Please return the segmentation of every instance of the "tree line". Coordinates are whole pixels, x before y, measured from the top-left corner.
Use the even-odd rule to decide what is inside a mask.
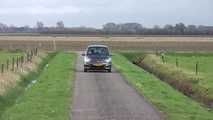
[[[125,23],[121,24],[111,23],[104,24],[102,28],[100,29],[88,27],[67,27],[65,26],[63,21],[58,21],[55,26],[45,26],[43,22],[39,21],[38,21],[34,27],[25,26],[19,27],[11,25],[9,26],[5,24],[1,23],[0,24],[0,33],[31,33],[52,34],[78,34],[107,35],[213,35],[213,26],[209,26],[199,25],[200,26],[192,25],[186,25],[183,23],[178,23],[174,25],[172,25],[168,24],[162,27],[155,25],[154,27],[150,28],[145,27],[138,23]]]

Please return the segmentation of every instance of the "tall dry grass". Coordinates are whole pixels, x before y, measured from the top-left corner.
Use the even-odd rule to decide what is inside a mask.
[[[71,36],[65,37],[67,36],[0,36],[0,48],[5,49],[24,49],[22,50],[29,49],[34,47],[38,47],[39,49],[43,49],[51,51],[56,50],[54,49],[61,50],[68,50],[81,51],[85,49],[88,45],[93,44],[103,44],[107,45],[113,50],[133,50],[154,51],[158,50],[175,51],[213,51],[213,37],[144,37],[140,36],[136,37],[110,37],[112,36],[104,37],[81,37],[76,36],[76,37]]]
[[[38,66],[42,61],[42,60],[46,55],[46,54],[42,52],[37,55],[39,56],[34,56],[34,59],[33,57],[32,62],[25,62],[21,68],[17,69],[15,69],[14,73],[13,71],[9,71],[5,72],[2,74],[0,74],[0,96],[4,96],[7,92],[9,90],[15,87],[17,84],[21,79],[21,77],[26,75],[31,72],[36,70]]]

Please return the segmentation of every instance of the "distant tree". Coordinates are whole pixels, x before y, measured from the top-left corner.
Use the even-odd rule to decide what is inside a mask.
[[[6,24],[0,23],[0,32],[7,32],[8,26]]]
[[[174,34],[175,31],[173,26],[168,24],[164,26],[165,35],[166,34],[170,34],[168,35]]]
[[[37,32],[43,32],[44,28],[44,26],[43,22],[39,21],[36,23],[36,28]]]
[[[160,27],[159,25],[154,25],[154,28],[152,29],[158,29],[159,31]]]
[[[138,23],[124,23],[126,24],[121,24],[120,26],[122,34],[123,33],[126,33],[129,34],[127,33],[132,34],[140,33],[140,32],[142,29],[142,25]]]
[[[8,32],[12,32],[10,33],[16,32],[16,28],[17,28],[15,25],[11,24],[10,26],[9,24],[8,31]]]
[[[41,29],[45,27],[44,26],[43,22],[39,21],[36,23],[37,29]]]
[[[153,29],[151,31],[152,34],[158,34],[156,35],[162,34],[162,31],[159,25],[154,25]]]
[[[186,26],[182,23],[179,23],[175,25],[172,25],[168,24],[163,27],[158,27],[160,26],[156,25],[151,28],[146,28],[141,25],[142,24],[136,23],[126,23],[118,24],[111,22],[104,25],[102,29],[91,28],[85,27],[67,27],[65,28],[63,21],[58,21],[56,24],[56,28],[55,26],[45,27],[44,26],[43,22],[39,21],[36,23],[36,27],[32,28],[29,26],[23,26],[19,27],[12,25],[9,26],[5,24],[1,23],[0,24],[0,32],[5,33],[13,32],[18,33],[32,33],[36,32],[41,33],[47,33],[51,34],[55,33],[60,34],[86,34],[91,35],[110,34],[126,34],[145,35],[213,35],[213,26],[209,26],[199,25],[201,26],[191,25]]]
[[[108,23],[103,26],[103,31],[107,32],[108,33],[113,33],[111,34],[115,33],[116,35],[116,33],[129,34],[134,34],[139,33],[141,32],[143,28],[141,24],[137,23],[130,23],[118,24],[112,23]]]
[[[28,32],[26,33],[30,32],[33,32],[31,28],[29,27],[31,26],[26,25],[20,28],[24,29],[23,30],[23,32]]]
[[[200,34],[208,35],[212,35],[213,33],[213,26],[205,26],[202,25],[198,26],[197,30],[198,30]]]
[[[107,33],[110,33],[117,32],[118,28],[118,26],[114,23],[108,23],[104,25],[103,26],[103,31]]]
[[[56,27],[62,29],[65,27],[63,21],[59,21],[56,23]]]
[[[198,34],[197,26],[195,25],[188,25],[186,28],[186,33],[191,35],[196,34]]]
[[[197,26],[195,25],[188,25],[187,28],[188,30],[192,30],[192,31],[197,29]]]
[[[175,25],[175,30],[176,34],[178,34],[183,35],[185,32],[186,28],[184,24],[183,23],[179,23]]]

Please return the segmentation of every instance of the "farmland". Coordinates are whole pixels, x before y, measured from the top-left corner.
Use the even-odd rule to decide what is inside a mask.
[[[26,120],[24,119],[41,120],[66,120],[73,119],[73,120],[91,117],[98,118],[109,118],[111,117],[116,118],[132,119],[136,116],[131,116],[131,111],[138,117],[151,117],[162,118],[166,120],[212,120],[213,116],[212,108],[213,88],[212,76],[213,60],[213,37],[192,37],[144,36],[119,37],[103,36],[95,37],[73,36],[0,36],[0,63],[4,63],[13,57],[26,56],[26,52],[36,48],[44,54],[35,56],[33,60],[39,57],[39,62],[25,62],[31,66],[36,68],[25,74],[20,74],[23,70],[17,67],[17,71],[8,71],[13,74],[5,74],[0,77],[11,76],[14,74],[18,76],[16,83],[6,96],[0,96],[0,120]],[[84,50],[88,45],[94,43],[105,44],[109,46],[114,53],[112,57],[114,67],[112,73],[93,72],[89,73],[83,72],[83,58],[80,51]],[[198,71],[197,76],[195,71],[196,63],[198,63]],[[21,49],[24,52],[13,52]],[[77,62],[75,62],[77,57],[75,53],[79,55]],[[146,116],[146,113],[154,116]]]
[[[212,95],[213,95],[212,88],[212,76],[211,72],[212,64],[212,54],[210,53],[166,53],[166,55],[161,55],[161,56],[153,54],[139,53],[123,53],[124,55],[136,64],[151,73],[152,73],[162,80],[168,83],[175,88],[191,98],[203,103],[211,107],[213,102]]]
[[[198,61],[198,75],[202,76],[202,80],[199,81],[199,86],[206,89],[206,95],[207,95],[213,98],[213,76],[212,72],[213,66],[213,54],[204,54],[188,53],[179,53],[175,54],[167,54],[166,56],[166,60],[168,63],[169,64],[176,64],[176,60],[178,59],[179,65],[180,68],[186,71],[188,71],[195,74],[196,70],[196,64]]]
[[[99,43],[109,45],[112,50],[128,50],[126,51],[132,50],[155,51],[159,50],[172,51],[212,51],[213,49],[213,37],[170,37],[166,36],[158,37],[153,37],[149,36],[149,37],[144,36],[118,37],[105,36],[99,37],[89,37],[67,36],[57,36],[51,35],[53,36],[1,36],[0,39],[0,48],[9,49],[29,49],[35,47],[37,47],[43,49],[52,51],[53,50],[84,50],[85,47],[89,44],[95,43]]]
[[[166,62],[170,64],[176,64],[176,60],[177,58],[179,62],[179,66],[182,69],[195,73],[195,66],[198,61],[199,64],[198,73],[206,78],[204,83],[201,84],[207,86],[208,86],[207,83],[208,83],[212,81],[211,78],[213,78],[212,70],[213,66],[213,54],[209,53],[191,53],[170,53],[166,54]],[[209,85],[210,88],[210,86],[213,86],[213,85]]]

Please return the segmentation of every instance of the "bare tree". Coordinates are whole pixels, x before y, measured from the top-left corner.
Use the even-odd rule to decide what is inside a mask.
[[[62,29],[65,27],[63,21],[59,21],[56,23],[56,27]]]
[[[146,28],[141,25],[142,24],[136,23],[121,23],[123,24],[109,23],[105,24],[102,29],[91,28],[85,27],[76,27],[78,28],[72,27],[65,27],[63,21],[58,21],[56,24],[56,28],[55,26],[45,27],[43,23],[44,22],[39,21],[36,23],[36,27],[24,26],[18,27],[20,26],[8,25],[4,24],[0,22],[0,33],[13,33],[11,32],[18,33],[36,33],[34,32],[43,33],[47,33],[52,34],[50,33],[71,34],[92,34],[96,35],[103,34],[126,34],[145,35],[213,35],[213,26],[209,26],[199,25],[201,26],[191,25],[186,26],[182,23],[179,23],[175,25],[172,25],[168,24],[163,27],[159,27],[158,24],[151,28]]]
[[[182,36],[185,32],[186,28],[184,24],[183,23],[180,23],[176,24],[175,28],[176,34],[181,34]]]
[[[133,34],[140,33],[142,30],[142,25],[138,23],[130,23],[118,24],[112,23],[108,23],[103,26],[103,30],[108,33],[114,34],[115,33],[129,34]]]
[[[168,24],[164,26],[164,30],[166,34],[174,34],[175,33],[175,29],[172,25]]]
[[[36,23],[37,29],[41,29],[45,27],[44,26],[43,22],[39,21]]]
[[[121,32],[126,33],[134,34],[139,33],[142,29],[142,25],[138,23],[127,23],[119,25],[121,26]]]
[[[118,28],[118,26],[114,23],[108,23],[104,25],[103,26],[103,30],[108,33],[116,32]]]
[[[6,24],[0,23],[0,32],[7,32],[8,26]]]
[[[197,26],[193,25],[188,25],[186,29],[186,32],[189,34],[197,34],[198,30],[197,32]]]

